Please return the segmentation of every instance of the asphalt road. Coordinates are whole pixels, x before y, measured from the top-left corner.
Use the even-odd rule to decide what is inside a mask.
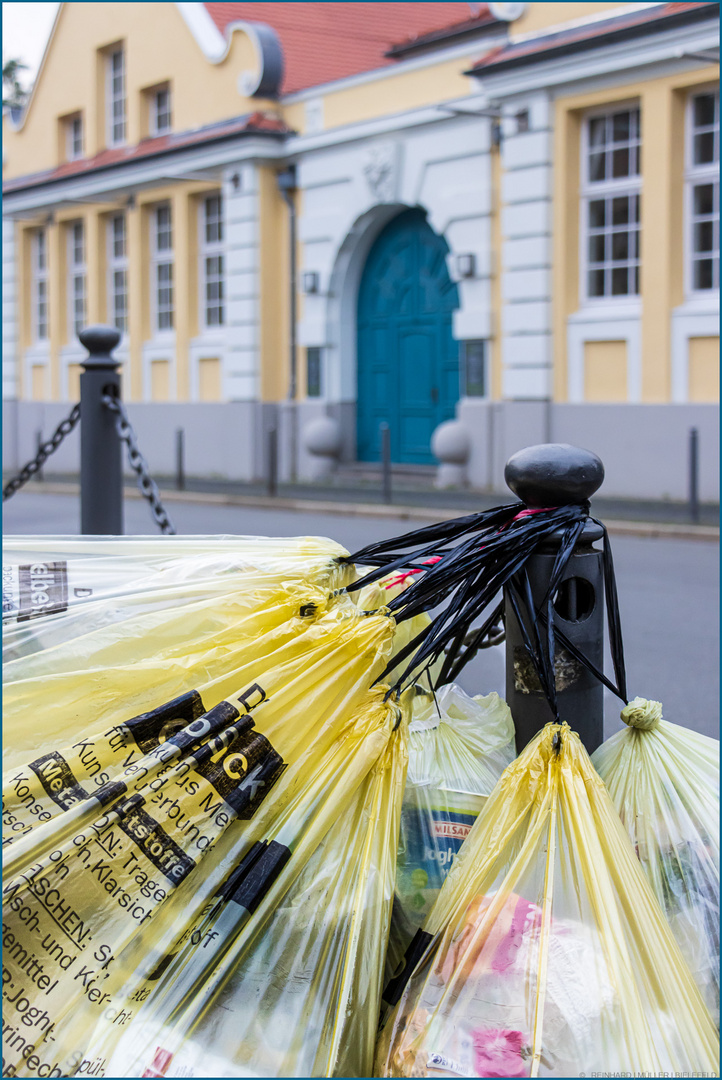
[[[615,537],[612,541],[624,637],[629,695],[655,698],[663,703],[665,719],[719,738],[719,544],[709,542],[637,537]],[[167,508],[178,533],[210,535],[222,533],[275,536],[311,534],[330,536],[352,551],[377,540],[419,528],[423,523],[396,519],[256,509],[171,502]],[[79,533],[79,504],[76,496],[39,494],[26,487],[3,506],[3,533],[73,535]],[[464,672],[459,682],[471,693],[504,692],[504,646],[482,652]],[[157,534],[147,504],[134,500],[125,500],[125,534]],[[623,726],[619,718],[620,703],[605,691],[605,736]]]

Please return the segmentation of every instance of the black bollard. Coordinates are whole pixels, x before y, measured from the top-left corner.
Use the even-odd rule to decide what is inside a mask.
[[[524,449],[510,458],[504,471],[507,484],[529,509],[554,507],[586,502],[600,486],[604,477],[603,463],[594,453],[565,444],[544,444]],[[569,640],[602,672],[604,656],[604,595],[602,553],[592,545],[604,535],[601,527],[588,521],[569,560],[553,601],[555,622]],[[521,750],[542,727],[554,718],[524,643],[521,631],[507,594],[505,598],[506,646],[506,697],[515,723],[517,752]],[[558,642],[555,646],[555,680],[560,719],[569,723],[590,754],[603,742],[603,684]],[[550,537],[530,559],[527,568],[532,595],[537,609],[545,613],[545,602],[555,558],[564,533],[561,529]]]
[[[119,344],[121,334],[113,327],[99,325],[86,328],[77,336],[90,355],[81,363],[83,371],[80,377],[81,413],[81,464],[80,475],[81,497],[81,534],[86,535],[123,535],[123,505],[121,444],[116,427],[116,415],[101,402],[103,395],[120,398],[120,385],[119,362],[111,356],[111,351]]]

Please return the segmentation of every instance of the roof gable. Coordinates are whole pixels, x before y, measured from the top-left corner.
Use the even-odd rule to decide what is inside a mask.
[[[478,18],[480,26],[489,24],[488,5],[450,2],[433,3],[293,2],[209,3],[203,5],[221,33],[235,21],[265,23],[275,30],[283,47],[285,74],[281,92],[286,94],[399,63],[385,54],[394,46],[440,31],[457,24],[468,25],[472,17]]]

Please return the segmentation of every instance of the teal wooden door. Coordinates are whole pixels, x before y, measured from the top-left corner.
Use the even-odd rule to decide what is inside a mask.
[[[378,461],[380,456],[379,424],[385,420],[390,426],[392,460],[401,463],[430,464],[435,460],[430,451],[430,438],[437,424],[452,417],[459,394],[458,344],[452,336],[452,312],[458,305],[458,289],[449,276],[445,259],[448,249],[446,242],[430,228],[422,211],[416,209],[403,212],[386,226],[373,245],[364,268],[358,296],[358,344],[357,445],[359,461]]]

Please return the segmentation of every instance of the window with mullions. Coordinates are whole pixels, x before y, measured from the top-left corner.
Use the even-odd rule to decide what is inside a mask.
[[[638,108],[625,108],[587,118],[583,143],[582,221],[584,252],[584,295],[589,299],[638,295],[640,288],[640,112]]]
[[[200,269],[201,291],[201,325],[207,328],[218,327],[224,325],[224,265],[223,242],[223,208],[221,195],[214,195],[202,199],[200,219]]]
[[[108,142],[111,147],[123,144],[126,139],[126,96],[124,50],[120,48],[110,53],[107,60],[108,70],[107,80],[108,92]]]
[[[48,272],[47,249],[47,235],[44,228],[35,232],[32,239],[32,247],[33,305],[32,309],[33,335],[36,341],[48,340]]]
[[[76,160],[82,158],[84,150],[83,123],[81,115],[78,115],[67,121],[66,136],[66,156],[69,161]]]
[[[690,97],[688,116],[687,183],[688,287],[692,293],[708,293],[719,288],[719,93],[710,91]]]
[[[322,349],[319,347],[308,347],[306,351],[307,397],[312,398],[318,398],[322,396]]]
[[[152,103],[152,132],[157,135],[171,131],[171,97],[169,88],[164,88],[155,92]]]
[[[108,308],[113,325],[123,334],[128,331],[128,269],[126,219],[124,213],[112,216],[108,224]]]
[[[154,215],[154,234],[153,239],[155,328],[159,331],[172,330],[174,325],[173,257],[173,249],[171,207],[167,203],[156,207]]]
[[[68,260],[69,300],[70,304],[69,321],[73,333],[69,336],[76,337],[86,325],[86,270],[85,237],[83,222],[76,222],[69,227],[68,236]]]

